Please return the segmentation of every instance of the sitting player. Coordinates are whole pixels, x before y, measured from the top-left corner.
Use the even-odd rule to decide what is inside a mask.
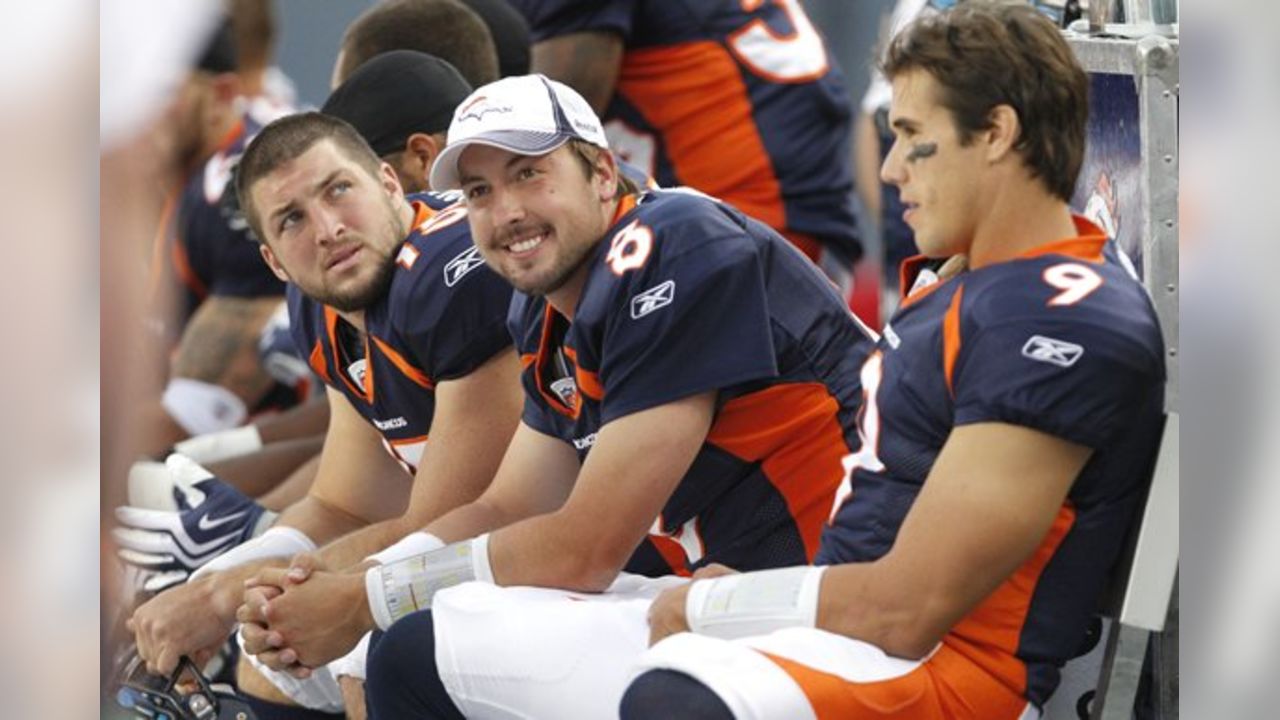
[[[161,594],[138,610],[132,621],[140,653],[152,670],[167,673],[182,655],[199,655],[228,636],[244,578],[264,563],[328,543],[318,554],[326,565],[340,569],[358,563],[412,529],[477,496],[490,481],[519,413],[518,359],[512,352],[504,321],[512,290],[477,259],[463,213],[436,195],[403,196],[391,166],[381,162],[355,130],[342,121],[317,112],[286,117],[266,127],[245,152],[239,173],[246,216],[263,242],[262,255],[277,274],[288,280],[293,335],[327,385],[332,415],[316,479],[307,497],[286,510],[270,530],[207,563],[190,583]],[[341,707],[339,697],[294,697],[303,704],[332,711]],[[275,706],[258,701],[258,717],[271,717]],[[443,102],[444,93],[420,93],[421,102]]]
[[[1164,352],[1158,324],[1145,290],[1124,267],[1103,233],[1067,208],[1083,156],[1088,80],[1057,29],[1028,6],[970,3],[915,23],[892,43],[884,68],[893,85],[892,125],[898,138],[881,172],[900,189],[921,248],[931,259],[966,254],[971,269],[941,282],[915,264],[909,294],[862,367],[861,449],[846,459],[847,474],[815,565],[741,574],[715,567],[646,603],[640,594],[599,598],[514,589],[510,600],[480,582],[437,593],[431,613],[412,614],[391,627],[372,648],[368,666],[369,707],[380,717],[607,717],[621,710],[622,718],[1033,718],[1055,687],[1058,668],[1079,647],[1108,570],[1116,558],[1151,469],[1162,426]],[[383,577],[390,596],[401,580]],[[494,195],[493,206],[517,210]]]
[[[778,234],[736,210],[693,191],[641,192],[621,178],[597,118],[583,99],[565,86],[537,75],[506,79],[476,90],[455,112],[445,150],[432,166],[432,187],[462,188],[473,233],[485,261],[518,289],[509,321],[524,361],[525,413],[496,479],[480,499],[447,515],[404,541],[405,547],[445,547],[357,573],[335,574],[264,571],[240,613],[245,649],[265,663],[301,675],[350,648],[367,629],[383,627],[430,603],[433,590],[473,578],[498,595],[510,592],[497,585],[532,585],[596,593],[617,584],[664,588],[671,578],[650,584],[621,570],[652,575],[685,574],[716,561],[757,569],[809,562],[842,474],[839,460],[856,445],[854,419],[861,397],[856,373],[865,339],[826,278]],[[415,623],[415,637],[430,646],[431,632]]]

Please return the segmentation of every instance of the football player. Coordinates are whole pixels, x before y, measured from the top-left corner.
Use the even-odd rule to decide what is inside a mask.
[[[622,718],[1035,717],[1057,682],[1057,669],[1078,647],[1149,476],[1162,428],[1164,347],[1150,300],[1103,232],[1067,208],[1083,156],[1088,80],[1057,29],[1031,7],[974,3],[918,22],[893,42],[883,69],[894,85],[891,123],[897,139],[881,172],[899,188],[925,258],[909,266],[908,295],[860,370],[866,402],[859,419],[860,447],[843,461],[846,471],[815,565],[741,573],[719,566],[703,567],[692,583],[674,581],[651,603],[635,584],[601,596],[471,583],[437,593],[431,612],[406,615],[375,642],[369,658],[369,703],[385,716],[494,717],[499,712],[535,717],[590,718],[622,713]],[[564,233],[509,196],[522,166],[493,184],[467,154],[460,170],[517,228],[499,267],[532,283],[548,276],[535,250],[563,243]],[[369,593],[399,613],[400,583],[439,584],[429,563],[371,579]],[[655,236],[618,234],[606,258],[626,263],[659,250]],[[569,332],[589,317],[590,299],[619,280],[589,276]],[[489,574],[502,583],[506,571],[500,531],[490,536]],[[934,271],[943,258],[967,256],[969,269],[958,274]],[[597,355],[575,346],[580,370]]]
[[[691,4],[674,0],[615,0],[591,4],[560,0],[513,0],[512,4],[528,18],[533,41],[532,70],[569,84],[584,95],[603,119],[610,144],[619,157],[653,176],[662,187],[688,185],[721,199],[780,232],[816,262],[828,256],[824,265],[843,278],[862,253],[852,206],[853,180],[850,159],[852,107],[841,71],[798,0],[775,2],[720,0]]]
[[[652,591],[715,561],[759,569],[809,561],[842,473],[839,460],[857,446],[853,419],[862,396],[856,373],[865,338],[825,277],[778,233],[729,206],[688,190],[641,192],[621,175],[597,117],[583,98],[563,84],[535,75],[502,80],[479,89],[456,109],[445,150],[432,166],[432,187],[461,188],[476,244],[488,265],[518,289],[508,320],[524,364],[524,416],[494,482],[479,500],[448,514],[401,542],[406,557],[352,573],[310,572],[302,561],[289,571],[260,573],[240,612],[245,649],[269,665],[301,675],[346,651],[370,628],[384,628],[430,605],[434,591],[475,578],[460,589],[505,602],[531,592],[562,598],[565,591],[498,587],[518,585],[568,589],[577,598],[618,585]],[[502,628],[486,628],[488,598],[461,615],[437,615],[436,636],[485,638],[485,655],[498,669],[513,645],[495,641]],[[432,657],[431,614],[403,621],[425,657]],[[400,665],[427,688],[435,681],[434,663],[414,656]],[[415,714],[374,708],[389,718]],[[632,573],[668,576],[653,582]],[[612,680],[619,695],[624,677]]]
[[[518,362],[504,324],[511,288],[485,268],[471,242],[465,215],[449,198],[433,195],[404,196],[394,172],[349,124],[327,115],[310,113],[288,117],[268,126],[246,150],[238,177],[246,216],[262,241],[262,256],[280,279],[288,281],[292,333],[327,386],[332,415],[315,482],[304,500],[290,507],[268,531],[207,563],[190,583],[160,595],[139,609],[132,620],[140,653],[154,671],[167,672],[181,655],[196,654],[221,641],[232,629],[243,577],[261,564],[327,543],[319,554],[326,565],[339,568],[354,564],[444,511],[473,499],[491,479],[519,412]],[[416,103],[455,103],[444,87],[432,86],[412,95]],[[294,697],[308,707],[339,710],[340,697]],[[275,706],[257,701],[258,716],[270,718]],[[257,694],[283,700],[271,685]],[[401,89],[415,86],[416,77],[401,77]],[[450,79],[466,91],[466,84],[452,69]]]

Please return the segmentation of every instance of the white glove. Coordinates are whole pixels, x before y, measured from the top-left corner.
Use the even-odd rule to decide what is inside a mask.
[[[221,554],[262,533],[275,519],[275,515],[186,457],[175,453],[166,460],[163,473],[156,471],[155,464],[138,466],[130,474],[130,499],[144,501],[148,506],[128,506],[115,509],[119,527],[112,529],[119,555],[125,563],[152,574],[143,584],[144,589],[168,587],[184,580],[193,571]],[[171,509],[154,509],[166,505]]]

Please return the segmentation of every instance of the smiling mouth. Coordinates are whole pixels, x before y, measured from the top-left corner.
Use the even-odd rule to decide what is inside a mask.
[[[517,238],[511,242],[504,245],[503,248],[507,253],[519,256],[531,253],[541,245],[546,239],[550,233],[549,229],[544,228],[534,232],[523,232],[517,233]]]

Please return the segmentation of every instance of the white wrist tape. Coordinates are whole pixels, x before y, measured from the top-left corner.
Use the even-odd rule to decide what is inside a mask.
[[[366,671],[368,648],[372,633],[366,633],[351,652],[329,663],[327,667],[334,678],[340,678],[344,676],[352,677],[364,681],[366,677]]]
[[[418,531],[410,534],[394,544],[365,558],[365,561],[374,561],[381,565],[387,565],[412,556],[422,554],[445,547],[445,543],[437,537],[423,531]]]
[[[263,444],[258,428],[253,424],[201,435],[174,444],[174,451],[184,455],[203,465],[216,462],[256,451],[262,448]]]
[[[217,572],[258,560],[283,557],[289,558],[299,553],[316,551],[317,546],[313,541],[298,529],[290,527],[271,527],[262,534],[232,549],[210,561],[193,573],[192,580],[211,572]]]
[[[724,639],[733,639],[765,634],[787,627],[814,627],[816,619],[821,577],[827,567],[804,566],[752,572],[694,581],[686,598],[686,616],[689,627],[694,632]]]
[[[439,549],[369,569],[365,575],[366,589],[371,613],[379,629],[386,630],[397,620],[415,611],[430,608],[433,596],[437,591],[474,580],[493,582],[493,577],[488,556],[488,534],[472,540],[451,544]]]
[[[240,426],[247,418],[248,410],[244,402],[229,390],[216,384],[185,378],[172,378],[163,392],[161,402],[163,407],[173,420],[189,434],[195,436]]]

